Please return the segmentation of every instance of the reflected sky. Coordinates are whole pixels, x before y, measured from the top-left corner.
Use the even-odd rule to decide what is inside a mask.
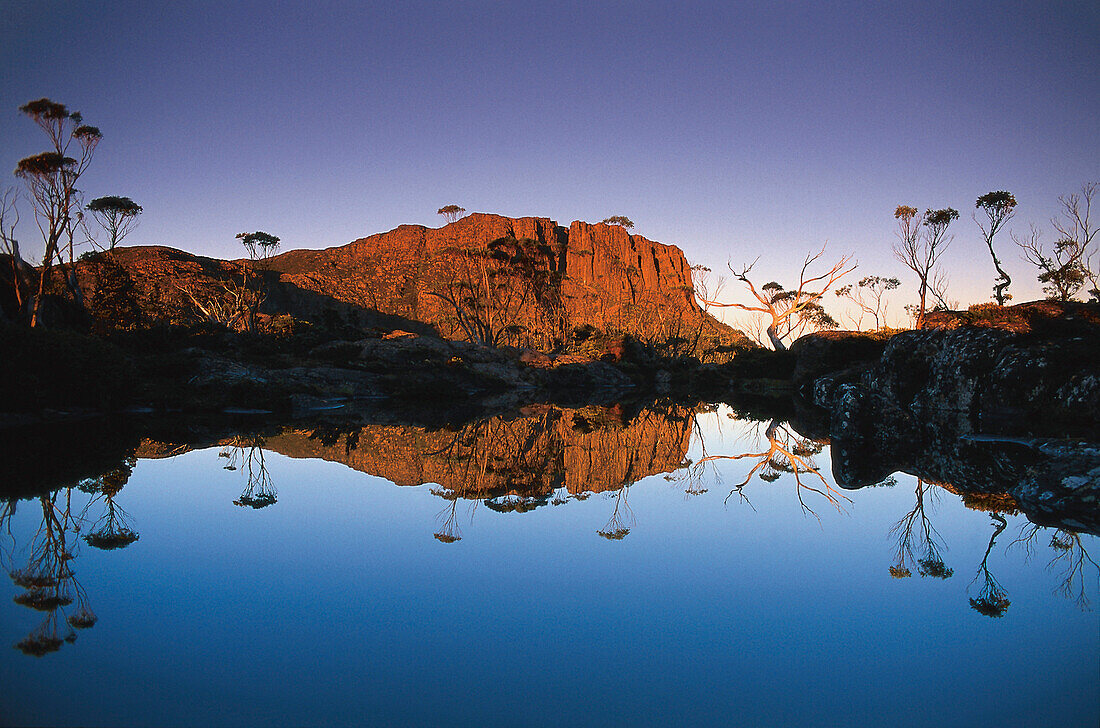
[[[433,484],[400,486],[336,462],[284,455],[250,439],[157,459],[138,459],[122,487],[108,476],[71,493],[70,514],[85,514],[81,532],[67,534],[68,566],[97,622],[41,659],[0,649],[4,723],[218,725],[398,723],[420,725],[816,724],[1091,725],[1100,717],[1099,640],[1096,612],[1083,610],[1079,594],[1097,605],[1097,578],[1095,537],[1032,527],[1023,516],[966,509],[956,494],[900,473],[893,484],[852,491],[832,490],[827,446],[815,452],[793,432],[780,444],[819,471],[800,475],[747,458],[716,457],[769,451],[768,424],[736,421],[725,408],[698,416],[685,454],[691,465],[645,476],[630,487],[587,494],[560,487],[534,509],[489,508],[485,499],[452,497]],[[39,499],[21,501],[2,532],[6,570],[26,564],[45,512]],[[37,628],[45,614],[12,601],[22,590],[10,581],[0,605],[2,638],[13,645]],[[127,545],[95,549],[88,537],[109,527]],[[1076,579],[1064,595],[1065,575],[1079,561]],[[52,502],[53,513],[64,513],[63,490]],[[262,450],[263,478],[256,481],[256,450]]]

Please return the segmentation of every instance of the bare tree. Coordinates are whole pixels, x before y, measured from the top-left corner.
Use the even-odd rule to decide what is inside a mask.
[[[65,105],[42,98],[21,106],[20,111],[30,117],[50,138],[51,150],[21,159],[14,173],[26,184],[38,227],[43,237],[45,248],[36,292],[30,314],[30,325],[34,327],[40,324],[40,310],[47,283],[55,263],[65,264],[62,249],[63,236],[67,236],[70,277],[75,274],[70,267],[73,261],[73,228],[79,205],[79,194],[76,184],[87,168],[103,134],[95,127],[84,125],[80,112],[70,112]],[[70,289],[76,292],[75,280],[68,280]]]
[[[16,318],[22,314],[26,302],[24,292],[30,288],[34,270],[21,258],[19,243],[15,236],[15,231],[20,221],[18,206],[18,192],[13,186],[5,190],[0,200],[0,251],[8,256]]]
[[[137,226],[138,216],[143,211],[142,207],[127,197],[107,196],[94,199],[86,207],[107,234],[107,241],[108,249],[112,250],[119,242]]]
[[[847,299],[856,305],[860,312],[858,318],[852,318],[857,331],[861,329],[864,316],[869,315],[873,317],[876,330],[881,328],[888,312],[888,304],[882,299],[887,292],[897,289],[900,285],[900,280],[896,278],[885,278],[878,276],[866,276],[859,281],[857,285],[849,284],[834,290],[835,296]]]
[[[437,210],[437,214],[442,215],[447,223],[452,223],[461,217],[462,213],[466,213],[466,209],[454,204],[449,204]]]
[[[737,303],[723,303],[711,300],[703,300],[704,306],[729,307],[765,315],[767,322],[766,335],[775,350],[787,349],[784,339],[796,335],[809,328],[836,327],[836,323],[824,310],[820,302],[825,293],[838,281],[856,268],[849,255],[844,256],[824,272],[818,275],[810,275],[809,270],[825,253],[824,245],[817,253],[807,255],[801,268],[798,287],[789,291],[776,282],[770,282],[758,289],[748,277],[757,260],[738,271],[729,266],[735,278],[741,281],[760,305],[753,306]]]
[[[532,333],[519,323],[528,314],[540,317],[547,330],[559,332],[565,324],[556,273],[549,267],[534,240],[502,238],[491,242],[484,248],[452,248],[444,251],[448,256],[447,278],[438,290],[427,292],[446,304],[452,316],[454,325],[472,342],[487,346],[494,346],[531,340]]]
[[[981,230],[998,275],[995,283],[993,296],[998,305],[1005,306],[1005,301],[1011,299],[1011,295],[1007,294],[1007,289],[1011,283],[1011,278],[1005,270],[995,252],[993,243],[995,235],[1014,216],[1017,203],[1015,197],[1007,191],[994,191],[977,198],[976,207],[984,213],[985,220],[980,219],[976,212],[972,216]]]
[[[1033,226],[1027,238],[1012,238],[1023,251],[1026,260],[1039,269],[1038,279],[1049,298],[1064,301],[1071,300],[1087,283],[1092,285],[1087,291],[1092,299],[1100,301],[1100,284],[1097,279],[1100,273],[1094,260],[1095,251],[1093,247],[1097,231],[1091,219],[1091,204],[1098,188],[1097,183],[1086,183],[1080,193],[1059,197],[1062,208],[1061,216],[1050,221],[1059,236],[1049,253],[1041,243],[1039,231]]]
[[[893,249],[896,258],[919,277],[919,300],[915,328],[922,328],[927,307],[927,300],[931,285],[934,281],[934,267],[953,238],[946,233],[949,226],[960,214],[952,208],[935,210],[929,209],[921,215],[914,207],[902,205],[896,208],[895,217],[898,221],[897,235],[899,239]]]

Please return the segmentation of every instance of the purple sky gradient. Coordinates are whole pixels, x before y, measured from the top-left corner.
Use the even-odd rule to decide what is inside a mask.
[[[915,283],[891,257],[895,205],[956,207],[962,214],[948,258],[952,297],[966,304],[989,300],[994,273],[970,215],[979,194],[1007,188],[1020,200],[1015,230],[1039,223],[1049,241],[1058,197],[1100,177],[1098,126],[1100,7],[1097,3],[907,3],[789,3],[340,3],[16,2],[0,5],[0,167],[44,149],[44,137],[16,108],[43,95],[80,110],[105,136],[82,187],[89,196],[129,195],[145,207],[141,225],[126,244],[166,244],[207,255],[238,257],[237,232],[262,229],[280,236],[286,248],[333,246],[407,222],[438,226],[437,207],[455,202],[472,211],[594,221],[613,214],[629,215],[641,235],[682,247],[690,260],[718,268],[759,257],[760,279],[790,283],[804,253],[828,240],[830,254],[853,253],[862,264],[857,274],[901,275],[904,295],[913,296]],[[1034,275],[1006,236],[1001,242],[1017,300],[1041,297]]]

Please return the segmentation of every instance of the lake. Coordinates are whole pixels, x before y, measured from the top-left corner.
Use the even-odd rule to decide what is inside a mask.
[[[1096,725],[1100,718],[1100,580],[1097,536],[1031,523],[1008,496],[898,473],[859,490],[841,488],[831,474],[830,449],[780,420],[754,420],[727,405],[689,406],[540,407],[453,425],[343,422],[335,415],[320,422],[171,428],[130,422],[119,457],[104,444],[91,448],[107,463],[67,466],[67,453],[8,452],[13,472],[38,484],[5,501],[0,552],[9,580],[0,601],[1,722],[13,725],[857,725]],[[102,437],[103,425],[81,423],[84,439]]]

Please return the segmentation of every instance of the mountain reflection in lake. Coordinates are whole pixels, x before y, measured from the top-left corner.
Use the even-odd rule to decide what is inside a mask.
[[[1029,521],[999,483],[942,483],[898,473],[854,491],[833,479],[829,445],[782,420],[749,421],[727,406],[693,408],[671,405],[649,408],[540,406],[453,426],[419,427],[331,421],[234,434],[222,427],[120,429],[126,433],[63,465],[18,462],[24,446],[6,454],[12,468],[0,528],[0,556],[12,582],[0,626],[13,649],[0,653],[4,722],[15,724],[619,724],[1094,724],[1100,716],[1099,639],[1093,605],[1099,587],[1095,537],[1068,526],[1096,517],[1087,511]]]

